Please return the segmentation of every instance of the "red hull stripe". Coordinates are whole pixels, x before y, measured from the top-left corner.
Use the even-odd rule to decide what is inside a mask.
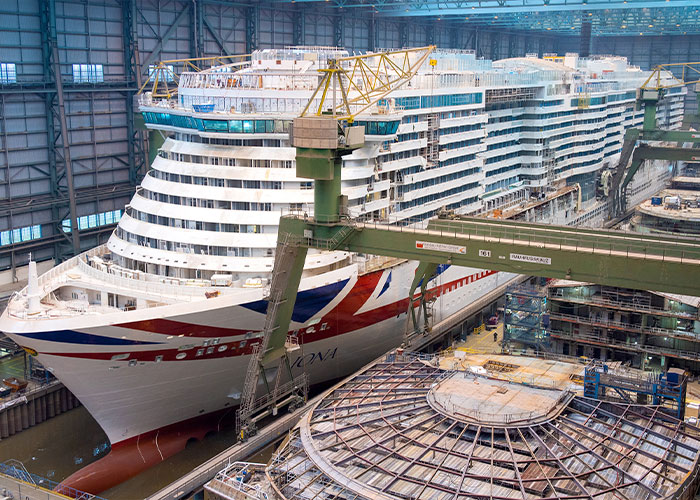
[[[381,272],[362,276],[343,300],[317,323],[297,332],[301,343],[311,343],[365,328],[406,312],[408,308],[408,298],[362,313],[356,313],[367,301],[379,283]],[[223,358],[251,354],[253,345],[260,342],[259,338],[240,341],[226,342],[206,347],[200,346],[181,351],[176,348],[144,351],[102,352],[88,352],[84,353],[66,352],[61,353],[49,352],[43,354],[85,359],[108,360],[120,356],[124,358],[113,360],[123,362],[134,360],[148,362]],[[428,295],[436,298],[447,292],[496,273],[496,271],[484,271],[429,289]],[[235,335],[229,332],[238,330],[189,324],[189,328],[206,329],[211,332],[217,332],[220,338]],[[133,322],[139,324],[154,322]],[[175,332],[165,331],[168,335]],[[167,322],[170,320],[157,320]],[[414,299],[420,296],[416,294]]]
[[[246,330],[194,324],[166,319],[153,319],[126,323],[117,324],[114,326],[164,335],[183,335],[186,337],[211,338],[231,337],[236,336],[243,335],[250,332]]]

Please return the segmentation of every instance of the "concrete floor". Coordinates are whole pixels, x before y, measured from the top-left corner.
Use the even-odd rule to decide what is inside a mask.
[[[459,346],[478,353],[501,353],[501,347],[500,343],[503,337],[503,323],[499,322],[496,328],[492,330],[485,330],[478,334],[472,333],[468,335],[465,342],[460,342]],[[497,332],[497,341],[494,343],[494,332]]]
[[[431,392],[433,398],[438,407],[457,419],[472,420],[487,425],[500,425],[516,421],[532,421],[546,416],[560,403],[561,390],[547,390],[501,381],[485,379],[477,379],[465,373],[455,374],[440,382]]]
[[[467,336],[466,341],[458,343],[458,347],[465,349],[468,354],[489,353],[500,353],[501,349],[500,343],[503,335],[503,323],[500,321],[495,330],[486,330],[479,334],[473,333]],[[693,417],[700,419],[700,381],[688,382],[687,398],[686,401],[686,418]],[[494,343],[493,336],[494,331],[498,333],[498,340]]]

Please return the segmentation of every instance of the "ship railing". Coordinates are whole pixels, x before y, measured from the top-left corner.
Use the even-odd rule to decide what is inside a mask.
[[[594,315],[587,317],[583,316],[559,313],[549,313],[550,319],[565,320],[569,320],[579,324],[586,324],[594,326],[598,326],[611,327],[626,330],[657,335],[675,337],[682,337],[683,339],[696,340],[700,339],[700,333],[675,329],[670,329],[640,325],[636,325],[629,323],[619,321],[615,321],[599,318]]]
[[[406,260],[394,257],[373,255],[367,254],[364,260],[357,260],[359,274],[365,274],[382,268],[391,263],[395,263]]]
[[[234,71],[230,72],[199,73],[189,72],[183,73],[180,78],[179,88],[208,89],[225,89],[236,90],[240,89],[255,90],[314,90],[318,85],[321,74],[314,71],[305,74],[265,71],[261,70],[257,71],[238,72]]]
[[[694,361],[700,361],[700,352],[669,348],[664,348],[636,342],[629,342],[616,340],[604,335],[600,335],[577,332],[576,333],[552,329],[546,329],[547,333],[552,337],[566,339],[573,339],[580,342],[589,343],[606,347],[616,347],[625,350],[640,352],[661,356],[686,359]]]
[[[268,496],[262,488],[260,483],[249,482],[257,474],[264,476],[265,464],[235,461],[229,460],[224,469],[218,472],[214,478],[205,485],[205,489],[226,496],[226,498],[237,498],[236,493],[242,494],[249,498],[259,500],[267,500]]]
[[[178,285],[171,285],[163,283],[157,283],[118,276],[108,272],[102,271],[91,266],[80,258],[77,266],[81,272],[104,283],[114,285],[121,288],[126,288],[133,289],[146,294],[157,296],[165,294],[179,298],[204,298],[207,291],[222,291],[226,287],[198,286]]]
[[[652,314],[656,314],[691,319],[697,319],[697,314],[683,311],[677,311],[657,308],[635,301],[612,300],[607,298],[596,296],[587,296],[579,294],[569,293],[559,293],[560,289],[553,288],[555,291],[548,295],[549,299],[568,301],[578,303],[599,305],[619,309],[628,309],[645,312]],[[556,282],[551,286],[556,288]]]

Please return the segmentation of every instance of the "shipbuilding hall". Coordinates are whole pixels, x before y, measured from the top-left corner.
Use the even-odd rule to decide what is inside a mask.
[[[697,490],[700,393],[700,5],[691,0],[6,0],[0,2],[0,498],[105,498],[337,499],[692,498]]]

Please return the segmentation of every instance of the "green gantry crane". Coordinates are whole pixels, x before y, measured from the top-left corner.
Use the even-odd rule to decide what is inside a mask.
[[[700,63],[677,63],[657,66],[638,91],[638,106],[644,105],[644,117],[642,129],[630,129],[626,131],[619,162],[612,178],[612,198],[609,208],[610,219],[624,214],[626,208],[625,189],[645,160],[656,159],[674,161],[700,161],[700,150],[682,147],[682,143],[700,144],[700,132],[658,129],[656,125],[656,115],[658,102],[663,98],[668,89],[694,84],[700,84]],[[652,145],[661,142],[678,143],[675,147]],[[673,70],[680,73],[680,78],[673,75]],[[700,99],[700,90],[697,91]]]
[[[342,156],[364,144],[364,128],[353,124],[356,116],[381,100],[395,88],[407,82],[428,57],[433,47],[419,49],[342,59],[331,62],[311,102],[320,94],[321,103],[310,117],[309,107],[294,122],[290,138],[297,149],[296,164],[297,176],[314,180],[314,216],[290,215],[281,217],[263,336],[250,361],[238,416],[239,431],[243,440],[254,433],[257,421],[287,403],[298,404],[305,398],[307,381],[304,375],[293,377],[287,355],[299,342],[289,336],[289,327],[308,249],[339,250],[397,257],[420,261],[409,294],[408,312],[417,331],[427,327],[426,314],[422,326],[415,311],[424,309],[428,283],[441,263],[547,277],[578,280],[618,286],[700,295],[700,239],[658,236],[448,215],[431,220],[425,226],[413,227],[370,221],[351,220],[344,216],[344,199],[341,192]],[[322,108],[330,90],[334,95],[330,111]],[[362,85],[353,83],[362,72],[369,76]],[[256,399],[258,386],[264,386],[266,394]],[[286,371],[289,382],[281,385],[281,375]],[[377,57],[380,63],[369,64],[372,57]],[[338,92],[341,104],[336,106]]]
[[[346,199],[341,196],[341,178],[342,156],[365,145],[364,126],[353,126],[356,117],[382,101],[381,112],[391,113],[390,104],[384,100],[393,91],[409,82],[434,50],[434,45],[420,48],[374,53],[329,60],[326,68],[319,70],[322,75],[320,82],[300,116],[295,119],[290,134],[292,145],[296,147],[296,177],[314,179],[314,218],[320,225],[313,234],[331,241],[336,248],[352,231],[349,226],[340,222]],[[298,348],[298,341],[288,333],[308,247],[299,245],[296,236],[280,228],[268,300],[267,314],[261,342],[255,345],[247,371],[236,422],[242,440],[256,432],[256,422],[268,415],[275,414],[280,407],[289,404],[291,408],[306,401],[308,381],[305,374],[295,377],[289,362],[289,353]],[[281,384],[283,372],[287,374],[289,382]],[[260,386],[264,386],[264,395],[256,398]]]

